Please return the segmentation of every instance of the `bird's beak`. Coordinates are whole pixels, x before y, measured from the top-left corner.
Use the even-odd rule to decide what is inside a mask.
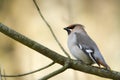
[[[65,27],[64,30],[66,30],[68,34],[68,36],[71,32],[71,30],[67,27]]]
[[[63,29],[67,31],[69,29],[66,27]]]

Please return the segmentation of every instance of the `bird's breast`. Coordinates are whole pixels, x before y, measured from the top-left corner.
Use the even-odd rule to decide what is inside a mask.
[[[74,34],[70,34],[68,38],[68,47],[72,55],[79,60],[81,60],[85,63],[88,64],[92,64],[92,60],[87,56],[89,55],[87,55],[80,49],[76,43],[77,43],[76,40],[77,42],[76,35]]]

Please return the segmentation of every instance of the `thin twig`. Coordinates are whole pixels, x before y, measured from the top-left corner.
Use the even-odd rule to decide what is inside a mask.
[[[0,80],[2,80],[2,76],[1,67],[0,68]]]
[[[47,68],[53,65],[54,64],[56,63],[54,62],[53,62],[48,65],[44,67],[37,70],[26,73],[22,74],[14,75],[1,75],[1,77],[20,77],[24,76],[35,73],[42,70]]]
[[[5,75],[5,70],[3,68],[3,74]],[[7,80],[5,76],[4,78],[4,80]]]
[[[42,14],[40,9],[36,2],[36,0],[33,0],[34,3],[36,7],[38,12],[39,12],[39,14],[45,23],[48,27],[50,29],[51,33],[59,46],[64,53],[68,56],[69,59],[70,57],[69,55],[62,46],[61,44],[55,35],[51,27],[46,20]]]
[[[65,65],[61,68],[47,75],[40,79],[38,80],[46,80],[60,73],[61,73],[67,69],[68,69],[69,65],[69,61],[66,61]]]

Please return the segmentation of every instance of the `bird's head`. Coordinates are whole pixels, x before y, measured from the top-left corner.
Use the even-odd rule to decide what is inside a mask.
[[[83,31],[84,27],[84,26],[80,24],[71,24],[73,25],[69,25],[69,26],[64,28],[64,30],[66,30],[68,34],[68,35],[75,29],[82,29]]]

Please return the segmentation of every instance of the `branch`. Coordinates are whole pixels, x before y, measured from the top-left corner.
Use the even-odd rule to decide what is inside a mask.
[[[55,63],[53,62],[44,67],[37,70],[26,73],[22,74],[14,75],[1,75],[1,77],[20,77],[24,76],[35,73],[42,70],[47,68],[53,65]]]
[[[57,38],[54,33],[51,27],[46,20],[42,14],[41,11],[36,2],[36,0],[33,0],[34,3],[36,7],[38,12],[39,12],[39,14],[45,23],[48,27],[50,31],[57,43],[61,49],[68,57],[69,58],[71,57],[69,55],[62,46]]]
[[[67,61],[63,67],[47,75],[40,79],[38,80],[46,80],[62,72],[66,70],[69,66],[69,61]]]
[[[0,24],[0,32],[1,32],[6,35],[15,40],[21,43],[22,44],[23,44],[32,49],[49,58],[55,62],[62,65],[65,65],[65,63],[68,59],[69,61],[69,59],[61,55],[56,52],[51,50],[40,44],[32,40],[17,32],[9,28],[1,23]],[[87,73],[92,74],[106,78],[117,80],[120,80],[120,72],[115,71],[111,71],[104,69],[92,66],[87,65],[79,61],[74,60],[70,59],[70,63],[68,64],[70,64],[69,68],[71,68],[75,70],[81,71]]]
[[[2,80],[2,76],[1,75],[2,75],[1,68],[0,66],[0,79],[1,80]]]

